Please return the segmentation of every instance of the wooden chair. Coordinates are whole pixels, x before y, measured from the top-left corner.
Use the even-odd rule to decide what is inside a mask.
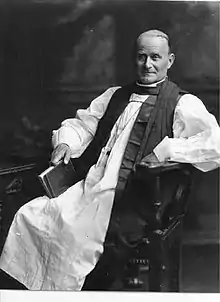
[[[133,254],[125,265],[124,284],[124,290],[135,290],[164,292],[171,291],[179,292],[179,278],[181,250],[181,232],[183,219],[187,208],[187,201],[189,194],[191,185],[193,169],[191,165],[176,163],[166,163],[168,164],[142,165],[137,166],[134,182],[135,184],[137,197],[135,202],[140,203],[141,208],[145,207],[144,216],[146,220],[146,225],[143,238],[139,242],[133,252]]]

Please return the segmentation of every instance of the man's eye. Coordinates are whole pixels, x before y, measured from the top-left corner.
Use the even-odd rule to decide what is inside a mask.
[[[145,57],[144,55],[139,54],[138,56],[138,60],[143,61],[144,61]]]
[[[152,55],[151,58],[152,60],[157,61],[159,58],[159,56],[157,55]]]

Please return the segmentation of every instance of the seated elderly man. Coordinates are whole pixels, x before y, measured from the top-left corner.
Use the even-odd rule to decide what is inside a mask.
[[[220,129],[213,115],[208,112],[199,98],[183,91],[175,84],[168,79],[167,74],[173,63],[175,57],[172,52],[169,37],[164,33],[158,30],[148,30],[140,35],[137,40],[134,61],[136,68],[136,82],[122,87],[111,87],[91,102],[90,106],[85,110],[78,110],[75,118],[69,119],[62,122],[60,129],[54,131],[52,140],[54,148],[51,161],[55,164],[62,159],[67,163],[71,158],[75,160],[77,169],[81,170],[82,176],[80,180],[57,198],[50,199],[45,196],[34,199],[21,207],[14,217],[0,260],[0,268],[25,285],[28,289],[37,290],[81,290],[87,275],[92,272],[103,253],[105,242],[117,237],[117,233],[122,231],[119,226],[115,227],[115,222],[120,215],[113,210],[115,205],[119,204],[123,192],[128,182],[129,177],[137,164],[151,162],[162,162],[173,161],[183,163],[190,163],[199,170],[206,172],[219,167],[220,161]],[[113,260],[108,266],[115,266]]]

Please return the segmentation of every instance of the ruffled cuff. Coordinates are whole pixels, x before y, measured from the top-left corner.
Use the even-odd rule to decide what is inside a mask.
[[[71,157],[79,157],[82,153],[86,147],[86,145],[84,149],[82,146],[82,143],[77,133],[73,133],[73,130],[69,127],[61,127],[61,128],[57,130],[53,130],[52,135],[52,144],[53,148],[56,148],[59,144],[63,143],[68,145],[70,147],[71,153]]]

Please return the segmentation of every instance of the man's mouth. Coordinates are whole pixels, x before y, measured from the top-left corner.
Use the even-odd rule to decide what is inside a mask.
[[[154,72],[150,72],[146,71],[148,72],[143,72],[142,75],[150,75],[154,74]]]

